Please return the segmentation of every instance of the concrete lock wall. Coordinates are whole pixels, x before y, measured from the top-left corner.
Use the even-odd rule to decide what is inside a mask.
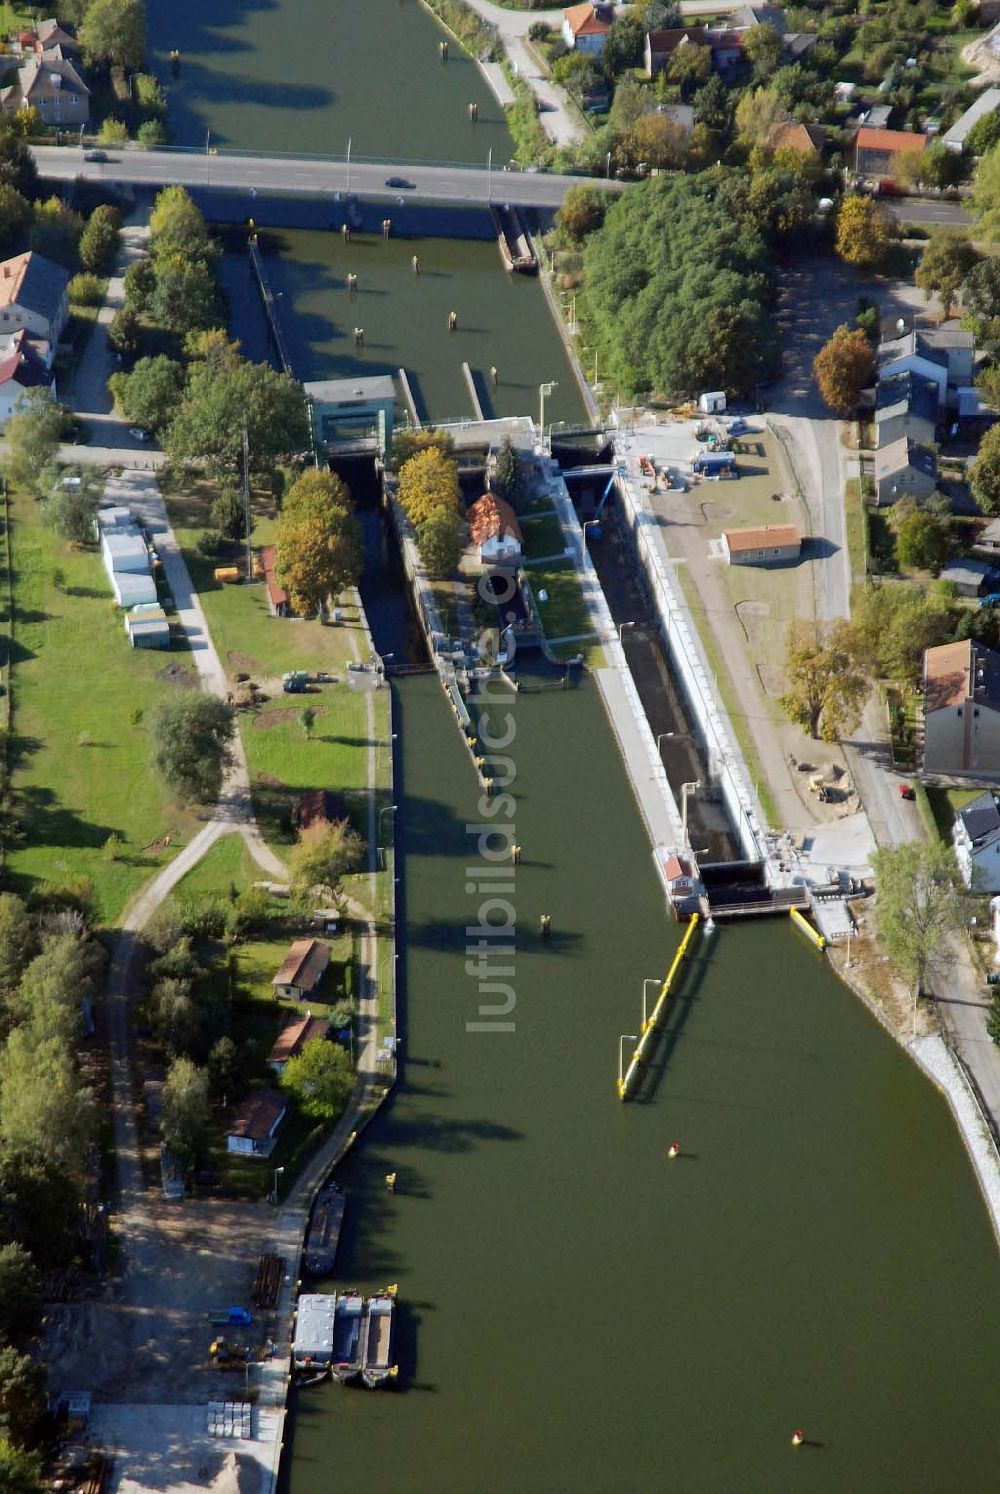
[[[737,832],[744,857],[753,861],[767,857],[760,814],[728,721],[711,688],[711,673],[684,612],[684,604],[670,575],[655,552],[649,529],[654,517],[643,509],[627,478],[617,476],[616,483],[623,514],[657,609],[661,630],[668,656],[682,689],[688,707],[699,726],[708,755],[710,777],[719,786]]]

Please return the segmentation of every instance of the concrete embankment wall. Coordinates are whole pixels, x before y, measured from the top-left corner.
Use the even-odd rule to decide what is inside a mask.
[[[658,550],[653,538],[659,531],[659,521],[645,504],[641,491],[629,479],[618,476],[616,482],[622,513],[656,608],[668,657],[684,695],[686,704],[697,725],[708,756],[710,775],[722,792],[744,856],[751,861],[767,856],[763,820],[726,713],[717,697],[710,670],[689,619],[681,592]]]

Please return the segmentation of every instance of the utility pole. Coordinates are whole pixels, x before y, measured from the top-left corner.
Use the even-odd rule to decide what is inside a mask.
[[[251,537],[251,500],[249,466],[249,446],[247,422],[244,417],[242,450],[243,462],[243,490],[244,512],[246,555],[246,581],[249,585],[253,580],[252,548]]]

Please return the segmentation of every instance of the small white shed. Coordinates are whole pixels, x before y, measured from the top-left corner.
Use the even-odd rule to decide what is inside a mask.
[[[699,398],[699,410],[704,414],[715,414],[725,412],[727,403],[725,391],[703,392]]]
[[[157,600],[156,586],[150,573],[113,572],[110,577],[111,587],[118,605],[126,609],[143,604],[155,604]]]
[[[148,572],[150,567],[149,555],[146,544],[139,530],[134,526],[124,526],[102,531],[101,548],[105,566],[109,573],[134,572]]]

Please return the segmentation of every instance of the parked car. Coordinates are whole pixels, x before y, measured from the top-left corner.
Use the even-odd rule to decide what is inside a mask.
[[[411,190],[415,188],[415,183],[405,178],[398,176],[391,176],[385,179],[385,185],[390,188],[398,190]]]
[[[914,788],[908,784],[900,784],[897,789],[902,800],[913,801],[916,797]]]
[[[84,151],[83,158],[85,162],[100,163],[108,162],[109,158],[107,152],[101,149],[93,148]]]
[[[136,440],[144,443],[150,441],[150,433],[141,428],[137,427],[129,427],[129,434]]]

